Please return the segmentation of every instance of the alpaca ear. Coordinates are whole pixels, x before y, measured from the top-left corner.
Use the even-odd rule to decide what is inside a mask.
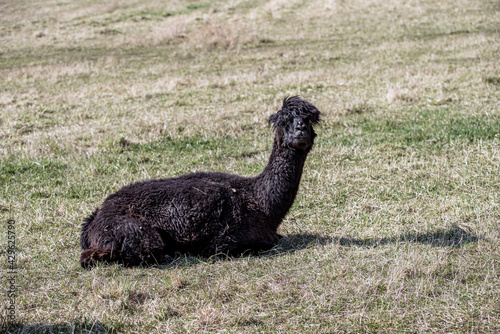
[[[318,123],[320,120],[320,112],[314,105],[309,102],[304,100],[299,100],[301,101],[300,106],[300,114],[305,116],[311,123],[312,124]]]
[[[277,112],[269,117],[269,123],[272,124],[275,129],[285,124],[290,121],[290,117],[295,117],[299,115],[308,119],[311,124],[319,123],[320,119],[320,112],[314,105],[309,102],[304,100],[297,96],[288,97],[288,96],[284,98],[282,108]]]
[[[313,125],[319,122],[320,120],[320,111],[313,105],[309,103],[306,104],[308,104],[307,109],[307,117]]]
[[[298,96],[292,96],[290,97],[286,96],[283,101],[282,111],[294,115],[294,116],[299,115],[306,118],[313,124],[320,122],[320,112],[314,105],[309,102],[304,100]]]
[[[278,125],[278,123],[279,117],[278,112],[274,114],[272,114],[269,118],[269,123],[272,124],[275,129]]]

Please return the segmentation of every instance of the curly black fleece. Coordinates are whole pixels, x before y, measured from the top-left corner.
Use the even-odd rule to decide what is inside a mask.
[[[164,263],[177,253],[188,253],[209,256],[220,253],[235,255],[246,251],[255,252],[272,248],[278,240],[277,228],[289,210],[296,196],[306,156],[312,147],[316,135],[312,126],[319,121],[320,113],[316,107],[294,95],[284,99],[282,109],[268,118],[276,132],[272,153],[268,164],[262,173],[255,177],[246,177],[214,172],[198,172],[171,178],[132,183],[106,198],[102,206],[83,221],[80,243],[83,250],[80,261],[83,268],[92,267],[97,261],[118,262],[127,265],[142,265]]]

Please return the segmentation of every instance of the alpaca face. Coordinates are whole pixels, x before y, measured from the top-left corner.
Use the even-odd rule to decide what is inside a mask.
[[[307,118],[298,116],[293,118],[284,128],[283,139],[284,146],[295,149],[300,150],[307,150],[312,147],[314,138],[316,135],[312,127],[311,122]]]
[[[277,139],[280,146],[300,150],[309,151],[313,144],[314,139],[316,135],[312,125],[320,121],[320,111],[312,104],[296,96],[284,98],[282,109],[270,116],[269,121],[273,125],[277,132]]]

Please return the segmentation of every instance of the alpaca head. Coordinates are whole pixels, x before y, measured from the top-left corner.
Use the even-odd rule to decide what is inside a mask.
[[[286,147],[298,150],[310,151],[316,136],[312,125],[320,121],[320,112],[314,105],[296,96],[284,98],[282,108],[276,113],[270,116],[269,121],[273,125],[276,130],[278,144],[282,147]]]

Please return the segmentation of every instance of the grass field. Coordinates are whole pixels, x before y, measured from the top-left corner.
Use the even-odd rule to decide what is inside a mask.
[[[138,1],[0,0],[0,194],[1,252],[0,313],[6,319],[11,301],[15,303],[15,321],[8,323],[8,333],[287,333],[382,332],[491,333],[500,331],[500,3],[494,0],[351,0],[238,0]],[[285,236],[273,250],[259,257],[214,259],[186,256],[165,267],[127,268],[112,264],[85,271],[78,264],[80,223],[111,193],[133,181],[172,176],[199,170],[220,171],[255,176],[266,166],[274,137],[266,117],[278,110],[284,96],[297,94],[312,102],[324,113],[314,148],[309,155],[297,200],[279,230]],[[17,274],[9,274],[8,226],[15,228]],[[16,299],[8,296],[12,276],[15,280]]]

